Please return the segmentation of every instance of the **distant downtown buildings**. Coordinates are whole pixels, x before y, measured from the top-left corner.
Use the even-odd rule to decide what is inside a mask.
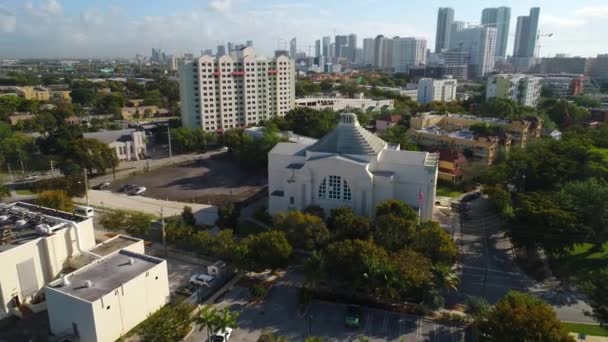
[[[295,106],[295,66],[293,60],[283,54],[274,59],[269,59],[257,56],[252,47],[244,47],[233,57],[227,54],[215,56],[205,55],[179,67],[179,73],[182,122],[183,127],[200,128],[206,131],[222,132],[227,129],[257,125],[261,120],[284,115]]]

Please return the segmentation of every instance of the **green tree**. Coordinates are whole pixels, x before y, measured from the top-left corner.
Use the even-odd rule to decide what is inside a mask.
[[[83,106],[89,106],[94,103],[96,98],[96,94],[95,89],[89,88],[73,88],[70,94],[73,103],[79,104]]]
[[[181,214],[181,217],[185,224],[192,227],[196,225],[196,218],[193,213],[192,207],[188,206],[184,206],[183,210]]]
[[[286,267],[293,250],[286,237],[284,232],[275,230],[266,232],[263,232],[256,235],[252,235],[242,240],[241,245],[244,251],[240,261],[241,265],[243,265],[245,269],[254,270],[274,269]]]
[[[86,168],[89,173],[91,174],[95,172],[104,174],[107,169],[112,169],[118,166],[118,160],[114,151],[104,143],[94,139],[77,139],[72,141],[68,149],[66,149],[66,157],[70,159],[82,168]]]
[[[114,210],[112,211],[107,211],[101,216],[100,223],[105,229],[112,230],[123,230],[132,235],[142,237],[147,237],[151,228],[152,222],[154,222],[156,218],[154,215],[142,212],[123,210]]]
[[[287,122],[287,127],[285,129],[293,131],[294,133],[315,138],[321,138],[332,130],[337,126],[339,119],[339,115],[336,113],[330,110],[317,111],[309,108],[297,108],[288,112],[285,117],[285,121]]]
[[[154,89],[156,90],[145,91],[143,104],[146,106],[152,106],[163,107],[163,100],[162,95],[158,89]]]
[[[401,201],[393,199],[389,199],[377,205],[375,212],[375,216],[378,217],[385,215],[392,214],[398,217],[408,220],[417,220],[417,213],[413,208]]]
[[[439,263],[446,265],[452,265],[454,262],[458,253],[458,249],[454,241],[451,237],[449,233],[442,229],[437,222],[432,222],[424,222],[420,225],[417,239],[414,249],[429,258],[435,264]]]
[[[608,325],[608,270],[602,269],[603,270],[598,270],[592,273],[585,287],[585,291],[588,297],[590,306],[592,307],[592,316],[603,325]]]
[[[55,209],[66,212],[71,212],[73,209],[73,203],[71,198],[65,191],[61,190],[48,190],[42,192],[37,195],[36,202],[37,205],[49,208]]]
[[[324,222],[319,217],[298,211],[293,211],[286,213],[280,213],[275,216],[274,221],[274,228],[285,232],[287,238],[290,244],[295,247],[310,250],[324,246],[329,239],[329,232]]]
[[[552,307],[541,300],[531,295],[513,291],[511,291],[498,301],[492,311],[488,314],[487,319],[480,324],[480,330],[485,341],[493,342],[510,341],[575,342],[572,337],[568,335],[568,331],[558,319]]]
[[[352,208],[344,206],[330,210],[330,216],[328,220],[328,227],[332,233],[334,240],[341,240],[345,239],[358,240],[356,239],[365,240],[371,238],[372,232],[370,221],[367,217],[357,215],[353,212]]]
[[[375,224],[375,228],[373,234],[375,243],[383,247],[388,251],[396,251],[404,248],[413,242],[415,235],[416,224],[415,221],[406,219],[392,214],[387,214],[376,217]]]
[[[229,203],[223,207],[220,207],[218,211],[218,219],[216,223],[220,228],[236,228],[240,214],[240,210],[236,208],[236,207],[233,203]]]
[[[325,214],[326,216],[324,209],[318,205],[310,205],[304,209],[303,212],[305,213],[319,217],[321,220],[325,220]]]
[[[258,339],[257,342],[288,342],[287,338],[283,336],[277,336],[274,332],[268,331],[264,331]]]

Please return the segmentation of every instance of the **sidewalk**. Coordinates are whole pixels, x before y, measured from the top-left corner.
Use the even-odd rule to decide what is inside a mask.
[[[198,224],[214,225],[218,216],[218,212],[217,207],[209,205],[172,201],[168,201],[139,196],[131,196],[109,192],[110,191],[89,190],[89,205],[102,208],[142,211],[148,213],[159,216],[162,208],[164,217],[167,217],[180,215],[185,205],[191,207]],[[86,198],[75,198],[74,200],[79,203],[86,203]]]

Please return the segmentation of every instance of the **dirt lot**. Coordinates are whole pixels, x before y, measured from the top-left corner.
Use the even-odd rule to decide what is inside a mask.
[[[111,190],[116,191],[124,184],[135,184],[147,187],[146,197],[176,201],[191,202],[221,206],[229,202],[238,202],[248,198],[265,189],[267,182],[267,177],[265,173],[253,173],[240,167],[226,156],[216,156],[211,158],[197,160],[183,164],[162,168],[120,180],[112,184]]]

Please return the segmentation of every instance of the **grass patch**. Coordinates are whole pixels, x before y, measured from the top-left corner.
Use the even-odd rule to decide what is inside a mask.
[[[573,323],[567,323],[563,322],[564,326],[571,332],[578,333],[584,333],[590,336],[608,336],[608,328],[602,327],[598,325],[585,324]]]
[[[34,194],[31,190],[27,189],[18,189],[20,190],[15,190],[16,194],[19,195],[34,195]]]
[[[596,251],[592,250],[593,245],[589,244],[579,244],[569,253],[563,256],[557,255],[551,255],[551,264],[554,274],[563,279],[565,279],[579,284],[585,281],[588,276],[590,271],[608,267],[608,241],[603,246],[602,250]]]
[[[457,197],[463,194],[464,193],[462,190],[461,186],[453,184],[441,182],[438,182],[436,192],[436,196],[447,197]]]

